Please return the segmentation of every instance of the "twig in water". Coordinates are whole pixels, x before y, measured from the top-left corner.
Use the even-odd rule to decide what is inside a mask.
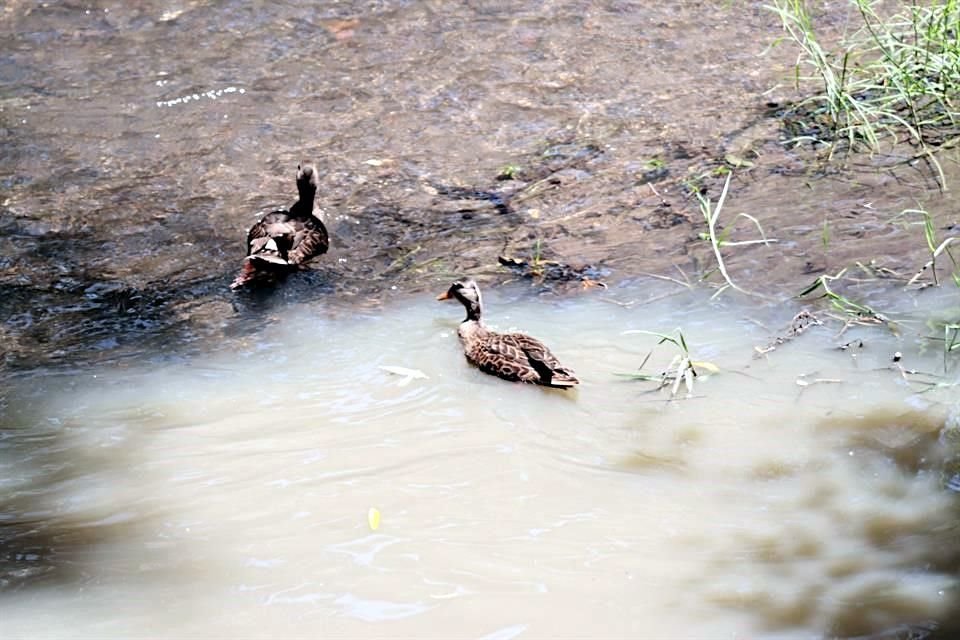
[[[811,326],[821,326],[823,323],[818,317],[808,310],[804,309],[797,313],[791,321],[785,333],[781,336],[777,336],[769,343],[764,347],[754,347],[755,352],[753,357],[757,358],[775,350],[777,347],[799,336],[803,333]]]

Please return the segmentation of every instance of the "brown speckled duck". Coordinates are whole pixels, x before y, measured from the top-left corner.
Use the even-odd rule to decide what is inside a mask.
[[[562,366],[546,346],[537,339],[521,333],[497,333],[487,328],[482,319],[483,307],[479,288],[475,280],[455,281],[446,292],[438,296],[438,300],[456,299],[464,305],[468,317],[459,325],[458,334],[463,345],[466,358],[484,372],[511,381],[517,381],[564,389],[570,388],[580,383],[571,370]]]
[[[267,279],[294,271],[311,259],[326,252],[329,247],[329,238],[325,226],[313,213],[314,201],[317,189],[316,171],[311,165],[298,166],[296,182],[300,198],[287,210],[277,210],[265,215],[250,228],[247,237],[247,256],[244,260],[243,269],[233,282],[231,288],[239,287],[262,276]]]

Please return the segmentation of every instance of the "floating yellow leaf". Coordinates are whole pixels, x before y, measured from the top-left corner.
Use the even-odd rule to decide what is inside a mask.
[[[377,530],[379,526],[380,522],[380,513],[377,508],[371,507],[368,512],[368,523],[371,530]]]
[[[700,361],[694,361],[690,363],[695,367],[706,370],[711,373],[720,373],[720,368],[716,365],[710,362]]]

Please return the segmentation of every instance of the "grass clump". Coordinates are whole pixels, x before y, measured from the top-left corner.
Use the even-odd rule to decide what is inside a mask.
[[[857,29],[843,39],[837,51],[826,50],[817,32],[806,0],[776,0],[770,8],[778,14],[789,37],[800,49],[796,70],[797,88],[803,81],[814,80],[821,88],[819,92],[792,106],[784,116],[795,143],[808,142],[825,145],[830,159],[837,150],[883,153],[885,144],[909,143],[915,151],[902,161],[927,160],[936,170],[941,187],[945,187],[942,169],[933,154],[937,149],[957,146],[960,135],[960,0],[930,3],[898,2],[895,10],[884,13],[878,0],[849,0],[859,19]]]
[[[616,375],[630,379],[657,383],[656,391],[669,387],[671,399],[675,398],[682,384],[686,390],[686,397],[692,397],[695,382],[701,375],[700,371],[706,371],[710,373],[719,373],[719,368],[710,362],[694,361],[691,356],[685,337],[680,329],[675,329],[674,335],[641,330],[632,330],[624,331],[622,335],[637,334],[647,335],[658,338],[657,346],[667,343],[673,346],[677,351],[665,370],[656,374],[638,373],[620,373]],[[651,348],[637,369],[642,370],[654,352]]]

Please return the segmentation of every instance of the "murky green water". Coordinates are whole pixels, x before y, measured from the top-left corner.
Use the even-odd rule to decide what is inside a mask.
[[[574,394],[512,384],[479,373],[465,362],[454,335],[462,310],[425,297],[387,305],[381,312],[347,316],[314,304],[293,305],[275,325],[251,335],[239,348],[181,362],[133,364],[32,380],[17,392],[5,428],[3,475],[15,519],[36,524],[20,537],[21,554],[6,560],[20,571],[0,603],[8,637],[180,637],[188,635],[263,637],[625,637],[798,638],[866,635],[908,624],[948,623],[955,610],[956,500],[940,475],[950,451],[940,432],[956,415],[953,392],[926,392],[890,365],[892,352],[902,351],[904,367],[937,372],[941,355],[876,328],[852,329],[845,337],[819,326],[759,359],[751,354],[774,336],[757,323],[782,329],[794,309],[712,303],[704,295],[682,294],[627,308],[622,303],[652,298],[649,291],[620,290],[568,300],[519,297],[488,291],[489,320],[500,329],[518,328],[542,337],[584,382]],[[688,400],[615,375],[636,370],[656,340],[632,330],[668,331],[682,326],[694,358],[718,365],[720,373],[698,379]],[[668,365],[674,353],[661,345],[646,366],[654,372]],[[429,377],[404,382],[382,366],[415,368]],[[906,308],[900,316],[907,325],[926,314]],[[367,523],[371,507],[383,518],[376,532]],[[865,346],[842,352],[835,346],[860,338]]]

